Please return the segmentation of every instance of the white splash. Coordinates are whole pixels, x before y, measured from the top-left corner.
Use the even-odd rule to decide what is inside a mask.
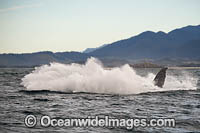
[[[33,72],[25,76],[22,80],[22,84],[29,90],[48,90],[52,91],[75,92],[83,92],[98,93],[121,94],[135,94],[145,92],[163,91],[174,90],[179,90],[196,89],[196,84],[197,80],[190,75],[185,76],[181,75],[182,78],[179,78],[172,75],[167,75],[165,83],[164,88],[159,88],[153,85],[153,80],[155,76],[153,73],[149,73],[146,77],[143,77],[137,74],[136,74],[135,70],[128,65],[125,65],[121,67],[111,68],[113,69],[107,69],[103,67],[100,61],[94,58],[91,58],[87,60],[86,64],[82,65],[78,64],[68,64],[52,63],[49,65],[44,65],[40,67],[35,68]]]

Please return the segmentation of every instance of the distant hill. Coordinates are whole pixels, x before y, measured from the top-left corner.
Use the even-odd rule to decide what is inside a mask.
[[[173,58],[185,58],[196,59],[200,59],[200,25],[196,26],[189,26],[178,29],[176,29],[168,33],[165,33],[161,31],[159,32],[146,31],[136,36],[126,39],[111,43],[102,48],[97,49],[90,53],[91,55],[99,57],[112,57],[124,59],[141,59],[145,58],[150,59]]]
[[[90,55],[85,54],[77,52],[61,52],[55,53],[47,51],[43,52],[32,53],[20,54],[0,54],[0,67],[29,67],[36,66],[44,64],[49,64],[50,62],[54,62],[69,63],[76,62],[81,63],[87,60],[90,56]]]

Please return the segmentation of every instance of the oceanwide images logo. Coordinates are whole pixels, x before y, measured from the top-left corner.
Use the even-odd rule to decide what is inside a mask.
[[[143,118],[140,119],[136,118],[131,118],[127,119],[119,118],[114,118],[107,116],[102,117],[98,116],[89,116],[86,118],[71,118],[59,119],[51,118],[50,116],[44,115],[46,116],[42,116],[39,120],[40,124],[40,126],[45,127],[104,127],[113,128],[124,127],[128,129],[132,129],[135,127],[175,127],[175,119],[171,118],[149,119],[150,120]],[[27,115],[25,118],[25,125],[30,128],[32,128],[36,126],[38,122],[36,116],[32,115]]]

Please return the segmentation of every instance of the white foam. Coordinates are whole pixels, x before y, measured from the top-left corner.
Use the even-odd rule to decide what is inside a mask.
[[[153,73],[149,73],[146,77],[143,77],[137,74],[136,74],[135,70],[128,65],[123,66],[110,69],[105,69],[102,65],[100,61],[94,58],[91,58],[87,60],[86,64],[82,65],[78,64],[68,64],[52,63],[49,65],[44,65],[40,67],[35,68],[33,72],[25,76],[22,80],[22,84],[29,90],[48,90],[53,91],[76,92],[85,92],[98,93],[121,94],[135,94],[145,92],[163,91],[170,90],[177,90],[181,89],[185,90],[192,89],[196,89],[196,84],[197,80],[190,75],[178,77],[171,75],[167,75],[165,83],[164,88],[159,88],[155,86],[152,82],[155,76]]]

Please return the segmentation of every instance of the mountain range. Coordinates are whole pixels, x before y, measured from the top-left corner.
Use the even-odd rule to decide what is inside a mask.
[[[157,32],[147,31],[140,34],[127,39],[122,40],[109,44],[104,47],[95,50],[89,53],[90,54],[94,56],[101,57],[111,57],[125,59],[150,59],[173,58],[183,58],[196,59],[200,59],[200,25],[196,26],[189,26],[178,29],[176,29],[168,33],[163,32],[161,31]]]
[[[93,56],[98,58],[103,61],[103,63],[110,65],[117,65],[127,63],[133,63],[143,61],[148,62],[148,61],[152,62],[156,62],[158,65],[163,64],[184,65],[184,62],[187,62],[188,64],[195,63],[200,64],[200,25],[195,26],[188,26],[181,28],[173,30],[167,33],[160,31],[158,32],[146,31],[138,35],[131,37],[127,39],[117,41],[110,44],[105,44],[99,47],[86,49],[84,52],[57,52],[55,53],[48,51],[32,53],[16,54],[0,54],[0,67],[23,67],[21,66],[29,67],[36,66],[44,64],[50,64],[48,63],[53,62],[70,63],[75,62],[82,63],[86,61],[89,57]]]

